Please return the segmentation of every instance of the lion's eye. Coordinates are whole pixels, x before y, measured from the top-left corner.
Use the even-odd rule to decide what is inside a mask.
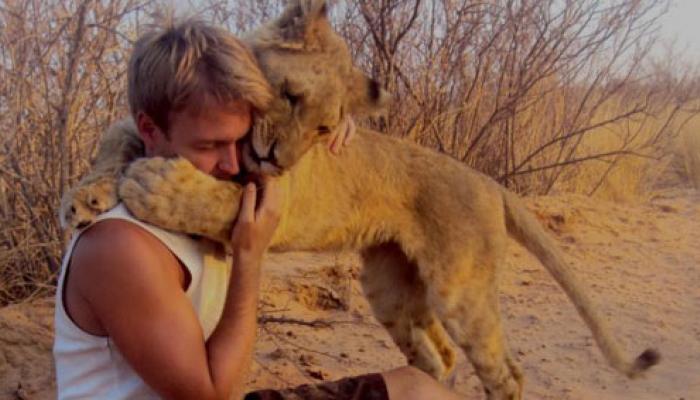
[[[96,199],[92,199],[90,202],[91,206],[97,207],[99,204],[98,200]]]
[[[75,206],[71,206],[70,210],[72,214],[76,213],[76,209]]]
[[[329,127],[325,126],[320,126],[317,129],[317,133],[318,131],[319,135],[323,135],[331,133],[331,131]]]
[[[285,80],[281,87],[281,95],[289,102],[291,106],[294,106],[300,102],[303,98],[303,94],[299,93],[299,90],[292,88],[293,84],[289,80]]]
[[[299,103],[302,97],[301,95],[296,95],[291,93],[287,90],[285,89],[282,94],[290,104],[290,105],[294,106]]]

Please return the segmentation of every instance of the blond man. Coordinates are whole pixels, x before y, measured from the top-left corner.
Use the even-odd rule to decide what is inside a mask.
[[[231,236],[232,257],[223,255],[212,245],[135,220],[121,204],[98,217],[93,224],[76,232],[66,251],[57,290],[54,351],[59,399],[88,398],[111,399],[154,398],[183,399],[226,399],[242,397],[255,341],[261,258],[272,237],[280,216],[281,188],[273,179],[264,179],[264,189],[258,193],[254,184],[247,185],[242,199],[241,210]],[[264,110],[273,95],[250,52],[229,33],[196,21],[184,21],[141,37],[135,45],[128,69],[128,94],[131,113],[148,156],[185,157],[200,170],[219,179],[230,179],[239,172],[240,141],[251,128],[255,114]],[[283,391],[258,391],[245,396],[250,399],[351,399],[450,399],[452,395],[424,373],[408,367],[379,374],[372,374],[314,387],[309,386]],[[349,120],[336,131],[330,146],[334,152],[354,130]]]

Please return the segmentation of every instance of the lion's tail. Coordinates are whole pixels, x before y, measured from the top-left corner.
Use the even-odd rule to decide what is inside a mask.
[[[525,207],[520,199],[514,194],[502,189],[503,194],[507,228],[509,233],[520,243],[536,256],[552,275],[573,302],[578,312],[592,331],[595,340],[606,358],[613,367],[631,378],[637,377],[643,372],[660,361],[660,355],[656,350],[647,349],[634,360],[630,360],[625,356],[604,320],[596,311],[592,301],[565,263],[562,253],[554,242],[546,233],[540,224]]]

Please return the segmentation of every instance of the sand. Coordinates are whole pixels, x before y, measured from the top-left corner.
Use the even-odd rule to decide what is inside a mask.
[[[512,241],[501,279],[502,311],[510,344],[526,375],[525,399],[700,399],[700,192],[688,190],[671,190],[659,194],[642,205],[613,203],[572,195],[528,199],[528,203],[565,251],[572,268],[591,289],[600,308],[632,356],[650,345],[659,349],[664,360],[644,378],[631,382],[607,366],[587,329],[562,291],[538,262],[522,248]],[[261,309],[264,320],[260,328],[254,366],[248,383],[251,388],[289,386],[404,366],[406,360],[371,314],[357,280],[360,268],[356,254],[285,253],[268,255],[264,265],[265,277]],[[0,399],[46,399],[55,397],[53,366],[50,352],[53,303],[50,298],[0,309]],[[461,358],[454,389],[469,399],[484,399],[479,382],[469,364]]]

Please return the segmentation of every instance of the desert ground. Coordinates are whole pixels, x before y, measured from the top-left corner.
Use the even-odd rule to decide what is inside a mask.
[[[660,350],[664,359],[642,379],[629,381],[606,365],[589,332],[566,297],[542,266],[522,248],[512,241],[501,278],[502,312],[513,353],[523,366],[526,379],[525,399],[655,399],[683,400],[700,399],[700,197],[700,192],[688,189],[664,190],[642,204],[613,203],[574,195],[551,196],[527,199],[530,207],[566,252],[570,265],[595,294],[595,299],[632,356],[650,345]],[[357,279],[361,267],[355,254],[269,253],[264,268],[266,278],[261,306],[261,321],[255,361],[249,381],[250,388],[277,387],[310,383],[405,365],[405,360],[390,338],[372,316]],[[47,399],[55,397],[53,367],[51,355],[53,302],[51,298],[0,308],[0,399]],[[461,359],[453,388],[467,399],[484,399],[480,384],[469,364]]]

